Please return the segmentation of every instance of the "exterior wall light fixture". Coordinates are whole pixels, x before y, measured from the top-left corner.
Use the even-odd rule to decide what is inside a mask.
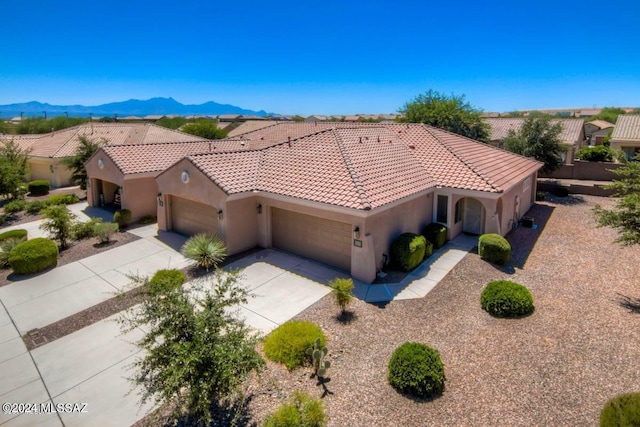
[[[357,225],[354,229],[354,237],[357,239],[361,238],[360,237],[360,230],[358,226]]]
[[[157,196],[158,203],[162,208],[163,204],[163,200],[162,193],[159,192]]]
[[[259,204],[257,206],[257,212],[258,214],[262,214],[262,206],[263,205]]]
[[[223,212],[221,209],[217,211],[218,219],[221,220],[223,219]]]

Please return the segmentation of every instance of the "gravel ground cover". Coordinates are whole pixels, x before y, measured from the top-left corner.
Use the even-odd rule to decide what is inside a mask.
[[[493,267],[471,252],[423,299],[395,301],[381,307],[357,301],[351,306],[353,318],[347,323],[337,320],[338,310],[329,295],[296,317],[318,323],[327,335],[330,361],[328,389],[333,393],[324,398],[332,426],[592,426],[598,425],[599,413],[606,400],[620,393],[640,390],[640,314],[622,305],[622,297],[640,297],[638,282],[640,247],[623,247],[615,242],[616,230],[596,227],[591,210],[594,205],[612,206],[615,200],[588,196],[577,196],[540,202],[529,212],[538,225],[538,229],[518,228],[507,235],[514,249],[512,261],[504,268]],[[431,401],[420,401],[400,395],[386,382],[387,364],[394,349],[406,341],[422,342],[439,350],[444,363],[447,380],[443,395]],[[311,368],[303,368],[289,372],[282,366],[269,362],[266,371],[246,384],[251,419],[258,424],[295,390],[304,390],[320,397],[323,391],[310,376]],[[531,316],[519,319],[496,319],[481,309],[479,299],[485,284],[494,279],[507,279],[523,284],[533,292],[536,310]]]

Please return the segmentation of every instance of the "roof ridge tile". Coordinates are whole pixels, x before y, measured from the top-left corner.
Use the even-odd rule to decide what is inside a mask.
[[[344,161],[352,180],[361,200],[362,205],[365,210],[371,210],[372,206],[369,200],[365,190],[353,165],[341,137],[333,128],[332,132],[334,136],[341,155]]]

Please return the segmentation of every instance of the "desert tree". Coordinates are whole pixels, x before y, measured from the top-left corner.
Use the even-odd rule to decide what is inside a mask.
[[[91,156],[97,152],[100,147],[108,142],[106,139],[95,141],[85,136],[79,136],[79,142],[73,156],[64,159],[63,164],[69,168],[72,173],[70,178],[72,182],[79,185],[81,189],[86,190],[87,186],[87,174],[85,165]]]
[[[566,152],[567,148],[562,142],[560,138],[563,129],[562,124],[558,121],[553,122],[550,116],[531,116],[526,118],[520,130],[510,129],[508,135],[504,141],[504,146],[506,150],[528,157],[532,157],[544,163],[543,172],[550,172],[558,168],[562,163],[561,154]]]
[[[0,139],[0,196],[15,198],[20,195],[20,189],[23,184],[28,173],[28,168],[27,164],[28,158],[28,151],[23,149],[12,139]]]

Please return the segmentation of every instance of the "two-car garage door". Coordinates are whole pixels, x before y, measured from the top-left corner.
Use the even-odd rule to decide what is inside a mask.
[[[337,267],[348,272],[351,270],[351,224],[328,220],[272,207],[272,246],[278,248]]]
[[[215,207],[179,197],[171,197],[171,216],[172,230],[187,235],[202,233],[216,234],[218,230],[217,210]]]

